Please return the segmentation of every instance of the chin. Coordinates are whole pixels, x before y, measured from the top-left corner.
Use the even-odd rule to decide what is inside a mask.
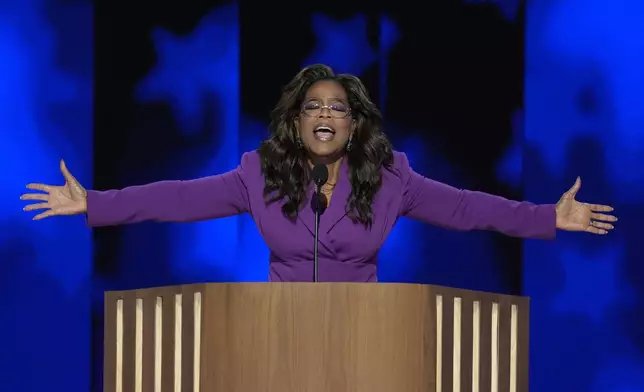
[[[342,148],[338,148],[338,146],[331,145],[326,143],[317,143],[311,146],[310,152],[315,158],[322,159],[336,159],[340,157],[344,152]]]

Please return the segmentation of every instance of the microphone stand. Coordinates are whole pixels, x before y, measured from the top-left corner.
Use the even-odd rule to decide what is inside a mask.
[[[322,207],[321,202],[321,189],[328,179],[329,174],[327,166],[323,164],[316,164],[312,169],[312,179],[315,186],[315,190],[314,195],[315,199],[313,203],[315,219],[314,226],[315,226],[314,233],[314,249],[313,282],[319,282],[318,273],[319,262],[318,257],[319,229],[321,210]]]
[[[319,264],[318,257],[319,228],[321,203],[320,204],[321,192],[321,186],[316,186],[315,195],[315,211],[314,234],[314,270],[314,274],[313,278],[314,282],[319,282],[318,273],[318,268]]]

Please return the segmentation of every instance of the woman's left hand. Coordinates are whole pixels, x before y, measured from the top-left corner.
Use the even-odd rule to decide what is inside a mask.
[[[575,197],[581,186],[581,179],[578,177],[571,189],[563,195],[556,205],[556,228],[568,231],[583,231],[596,234],[605,234],[615,227],[609,222],[614,222],[618,219],[609,213],[614,210],[611,206],[584,203],[578,202]]]

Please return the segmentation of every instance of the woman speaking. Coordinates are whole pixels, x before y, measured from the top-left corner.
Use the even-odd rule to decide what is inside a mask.
[[[611,215],[612,207],[578,202],[575,197],[582,183],[579,178],[556,204],[542,205],[513,201],[485,193],[457,189],[424,177],[413,171],[404,153],[393,151],[391,144],[383,132],[381,115],[358,78],[350,75],[335,75],[328,66],[314,65],[301,70],[284,89],[281,97],[271,115],[269,138],[261,143],[257,150],[243,154],[240,166],[226,173],[188,181],[165,181],[103,192],[84,189],[61,161],[60,167],[66,183],[62,186],[29,183],[26,188],[42,192],[25,194],[20,198],[35,202],[25,207],[26,211],[45,210],[33,219],[39,219],[60,215],[86,214],[90,227],[130,224],[149,220],[161,222],[190,222],[250,213],[270,250],[270,282],[313,281],[312,266],[314,255],[315,214],[310,205],[320,199],[325,209],[319,221],[319,279],[323,281],[376,282],[378,252],[397,220],[403,216],[452,230],[493,230],[510,236],[547,239],[555,237],[556,229],[606,235],[617,219]],[[314,185],[312,169],[326,166],[323,184]]]

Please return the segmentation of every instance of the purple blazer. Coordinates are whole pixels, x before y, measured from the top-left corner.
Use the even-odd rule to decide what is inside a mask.
[[[399,217],[404,216],[444,228],[456,230],[494,230],[510,236],[547,239],[555,237],[556,221],[554,205],[536,205],[526,202],[518,202],[479,192],[460,190],[424,177],[413,171],[404,153],[395,152],[393,167],[383,170],[382,186],[374,201],[374,221],[371,230],[352,222],[347,216],[345,209],[351,186],[348,180],[348,168],[345,160],[330,204],[320,221],[319,242],[319,277],[320,281],[373,282],[377,280],[377,257],[380,249]],[[254,151],[243,154],[239,167],[226,173],[189,181],[164,181],[117,190],[88,192],[87,205],[88,224],[93,227],[136,223],[149,220],[163,222],[190,222],[250,213],[270,250],[270,282],[312,281],[314,215],[308,203],[294,223],[283,216],[280,202],[267,205],[263,197],[264,180],[260,167],[260,156]],[[314,191],[312,184],[309,190],[309,203]]]

